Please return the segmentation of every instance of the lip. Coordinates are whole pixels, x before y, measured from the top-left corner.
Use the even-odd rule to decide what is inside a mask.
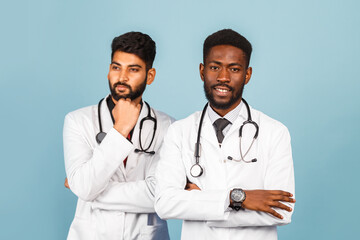
[[[223,86],[216,86],[214,87],[213,88],[213,89],[216,95],[221,96],[219,97],[227,96],[231,94],[231,89],[228,88]]]
[[[117,87],[116,85],[116,89],[121,92],[126,91],[124,90],[130,89],[126,86],[122,85],[118,85]]]

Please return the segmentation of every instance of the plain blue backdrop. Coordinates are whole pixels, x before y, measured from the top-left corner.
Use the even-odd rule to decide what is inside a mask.
[[[251,62],[253,69],[252,79],[245,89],[245,97],[251,105],[285,124],[291,132],[295,169],[297,202],[292,223],[279,229],[279,239],[354,239],[358,234],[359,167],[360,73],[359,61],[360,51],[360,3],[356,1],[307,0],[297,1],[210,1],[103,1],[37,0],[33,1],[1,1],[0,6],[0,48],[1,156],[0,239],[65,239],[76,208],[76,197],[63,186],[65,176],[62,145],[62,128],[65,114],[78,108],[94,104],[108,92],[107,74],[110,61],[110,45],[113,37],[131,30],[142,31],[149,34],[157,43],[157,55],[154,65],[157,70],[155,82],[148,87],[144,98],[153,106],[179,119],[201,109],[205,102],[202,86],[198,71],[199,64],[202,60],[202,44],[206,36],[222,28],[232,28],[245,36],[252,42],[254,50]],[[177,220],[169,220],[172,239],[179,239],[181,222]]]

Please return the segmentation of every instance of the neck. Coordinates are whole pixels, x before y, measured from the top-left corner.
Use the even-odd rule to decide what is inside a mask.
[[[224,109],[215,108],[215,107],[210,104],[211,108],[219,115],[222,117],[223,117],[228,113],[237,107],[241,102],[241,97],[240,100],[235,102],[235,103],[228,108]]]

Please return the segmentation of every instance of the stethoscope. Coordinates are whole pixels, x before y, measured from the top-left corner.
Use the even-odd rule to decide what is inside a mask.
[[[242,162],[249,163],[255,162],[258,160],[255,158],[250,160],[246,160],[244,159],[249,152],[252,147],[255,140],[257,139],[259,130],[258,124],[256,122],[252,121],[251,115],[250,108],[247,102],[243,99],[242,100],[247,108],[248,118],[246,121],[245,120],[239,130],[239,136],[240,140],[239,141],[240,155],[241,159],[237,160],[230,156],[228,156],[228,160],[233,160],[239,162],[244,161]],[[196,162],[191,168],[190,171],[191,176],[196,177],[200,177],[203,173],[203,169],[199,163],[200,153],[201,149],[200,151],[201,146],[200,141],[201,130],[206,110],[208,106],[208,102],[204,108],[201,115],[199,126],[198,130],[197,141],[195,145],[195,150],[194,154]],[[242,139],[242,135],[243,127],[247,124],[253,124],[256,130],[251,144],[245,154],[243,156],[241,145]]]
[[[152,144],[154,139],[157,127],[157,122],[156,118],[152,117],[151,114],[151,109],[148,103],[146,101],[145,104],[147,106],[148,112],[147,116],[141,119],[139,127],[139,141],[140,149],[135,149],[135,152],[138,153],[142,152],[147,153],[152,155],[155,154],[155,151],[148,151]],[[141,133],[144,122],[147,121],[152,121],[154,125],[153,130],[152,138],[148,147],[144,149],[142,145],[141,137]],[[99,101],[98,106],[98,119],[100,132],[96,135],[96,140],[99,145],[105,137],[106,133],[102,131],[101,115],[101,104],[104,99],[104,98]],[[113,122],[114,124],[114,120],[113,118]]]

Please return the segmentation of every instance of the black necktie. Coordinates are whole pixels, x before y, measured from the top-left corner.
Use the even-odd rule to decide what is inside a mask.
[[[220,118],[216,120],[213,125],[214,125],[214,126],[216,130],[216,135],[218,139],[218,141],[221,147],[221,144],[224,138],[223,132],[222,132],[225,127],[229,124],[230,124],[230,120],[229,122],[228,120],[224,118]]]

